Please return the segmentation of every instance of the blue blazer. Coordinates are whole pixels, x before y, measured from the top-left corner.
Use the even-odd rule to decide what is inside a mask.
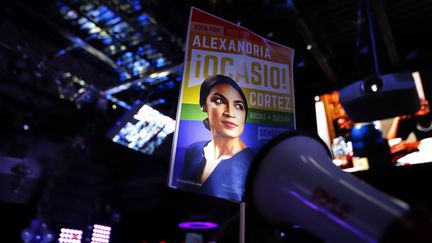
[[[253,151],[250,148],[246,148],[229,158],[221,161],[202,185],[200,183],[200,179],[204,169],[206,162],[203,149],[210,141],[201,141],[192,144],[186,149],[183,169],[180,176],[180,183],[179,188],[189,191],[197,192],[213,196],[227,199],[239,202],[243,201],[246,179],[250,165],[253,159],[254,155]]]

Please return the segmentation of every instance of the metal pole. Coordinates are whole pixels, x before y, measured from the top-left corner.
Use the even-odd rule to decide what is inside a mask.
[[[245,202],[241,202],[240,205],[240,222],[239,239],[239,243],[245,243],[245,212],[246,204]]]

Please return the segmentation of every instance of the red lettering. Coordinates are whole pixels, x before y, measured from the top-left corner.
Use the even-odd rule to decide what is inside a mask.
[[[352,209],[351,205],[348,204],[343,202],[338,198],[330,193],[328,191],[321,187],[317,187],[311,197],[311,201],[312,201],[318,206],[323,208],[327,210],[332,214],[342,219],[345,219],[347,215],[351,213]]]

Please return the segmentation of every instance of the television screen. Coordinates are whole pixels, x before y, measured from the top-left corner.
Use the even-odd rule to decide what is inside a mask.
[[[146,104],[139,104],[126,113],[120,121],[115,124],[117,125],[109,131],[107,135],[113,142],[123,145],[131,149],[141,152],[145,154],[152,155],[165,139],[165,138],[173,132],[175,128],[175,120],[161,113],[157,110]]]

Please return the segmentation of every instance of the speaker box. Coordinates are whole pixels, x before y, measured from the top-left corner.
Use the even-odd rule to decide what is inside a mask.
[[[410,72],[402,72],[400,73],[394,73],[379,75],[374,75],[351,84],[341,89],[339,94],[340,102],[352,121],[357,122],[367,122],[384,119],[406,114],[411,114],[417,112],[420,107],[420,103],[414,80]]]

